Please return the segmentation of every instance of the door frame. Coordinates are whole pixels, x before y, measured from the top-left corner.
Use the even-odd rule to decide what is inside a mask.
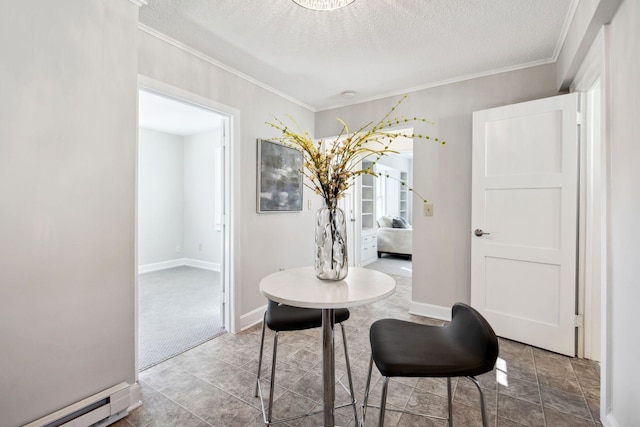
[[[608,284],[609,271],[608,262],[608,231],[607,227],[609,204],[609,163],[610,155],[608,114],[610,110],[609,87],[609,26],[605,25],[601,28],[570,86],[571,91],[580,92],[585,120],[585,133],[592,127],[591,120],[599,120],[598,138],[590,138],[590,134],[584,135],[585,149],[599,154],[591,160],[581,156],[581,168],[585,174],[584,193],[594,202],[586,204],[584,213],[592,218],[585,220],[584,235],[581,233],[580,251],[584,251],[584,256],[580,256],[579,274],[583,275],[582,292],[583,297],[579,301],[584,307],[584,319],[582,339],[584,344],[582,356],[589,358],[597,354],[594,346],[598,346],[601,366],[600,405],[600,419],[605,420],[610,410],[611,383],[610,350],[611,323],[610,314],[611,289]],[[590,96],[599,82],[598,116],[593,117]],[[599,179],[599,186],[589,186],[594,179]],[[599,264],[599,268],[592,269],[593,264]],[[593,335],[599,333],[599,340]]]
[[[578,357],[599,360],[600,348],[600,325],[601,315],[600,304],[601,287],[604,282],[602,272],[606,260],[602,257],[605,229],[603,221],[605,217],[602,211],[606,189],[604,185],[606,178],[606,166],[603,152],[604,142],[603,127],[604,119],[603,102],[604,96],[603,73],[604,36],[602,30],[594,41],[593,45],[578,72],[570,88],[571,92],[578,92],[580,97],[580,115],[581,119],[580,142],[580,208],[578,288],[579,292],[578,305],[578,314],[583,316],[583,327],[578,335]]]
[[[225,329],[232,333],[238,332],[240,323],[238,316],[238,290],[235,285],[235,271],[236,261],[235,252],[238,246],[235,242],[237,236],[234,218],[239,202],[236,198],[232,197],[235,183],[239,182],[237,175],[239,171],[239,153],[234,141],[239,140],[240,128],[240,115],[239,110],[148,77],[138,74],[138,90],[144,90],[158,94],[212,111],[219,115],[224,117],[224,129],[222,159],[224,169],[222,189],[224,193],[221,225],[223,234],[222,261],[222,274],[221,281],[223,285],[223,324]],[[138,297],[137,258],[138,242],[137,233],[138,209],[136,200],[135,271],[135,354],[136,374],[138,370]],[[136,145],[136,164],[138,155],[138,149]],[[136,195],[138,190],[136,183]]]

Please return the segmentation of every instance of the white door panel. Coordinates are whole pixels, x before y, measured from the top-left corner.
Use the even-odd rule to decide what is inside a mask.
[[[519,189],[487,189],[485,198],[486,222],[486,231],[493,230],[491,243],[528,247],[559,249],[560,193],[557,189],[521,188]],[[539,210],[539,206],[546,206],[544,210]],[[529,214],[536,211],[535,215]]]
[[[559,322],[557,315],[559,280],[559,268],[557,264],[543,263],[535,263],[530,261],[493,257],[487,257],[485,267],[486,281],[492,285],[487,288],[485,304],[485,309],[492,312],[505,314],[520,319],[556,326]],[[510,280],[513,277],[519,277],[517,281]]]
[[[562,148],[558,143],[561,139],[561,112],[553,111],[540,114],[534,114],[523,117],[508,117],[486,123],[486,134],[491,137],[491,144],[486,146],[487,159],[486,176],[534,175],[561,172]]]
[[[572,94],[476,112],[473,117],[472,230],[479,229],[486,233],[477,237],[472,231],[472,273],[471,302],[490,322],[498,335],[567,355],[574,355],[575,347],[574,315],[575,311],[578,157],[576,116],[578,95]]]

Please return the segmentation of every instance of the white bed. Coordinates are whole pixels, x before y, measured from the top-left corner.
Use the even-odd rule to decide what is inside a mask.
[[[412,254],[412,230],[411,225],[405,224],[405,228],[393,228],[393,217],[387,216],[382,216],[377,221],[378,225],[377,236],[377,250],[379,259],[383,253],[405,255],[411,258]],[[396,217],[396,224],[398,220]]]

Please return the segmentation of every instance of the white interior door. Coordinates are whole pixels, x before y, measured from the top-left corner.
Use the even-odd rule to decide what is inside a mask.
[[[476,112],[473,116],[473,139],[471,304],[483,314],[492,325],[497,335],[570,356],[575,353],[576,276],[577,242],[578,161],[577,94],[570,94]]]

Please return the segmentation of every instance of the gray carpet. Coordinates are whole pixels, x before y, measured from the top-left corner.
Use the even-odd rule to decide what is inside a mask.
[[[139,355],[139,369],[143,370],[172,357],[215,337],[224,332],[220,311],[221,293],[220,273],[191,267],[183,266],[139,275],[138,319]]]

